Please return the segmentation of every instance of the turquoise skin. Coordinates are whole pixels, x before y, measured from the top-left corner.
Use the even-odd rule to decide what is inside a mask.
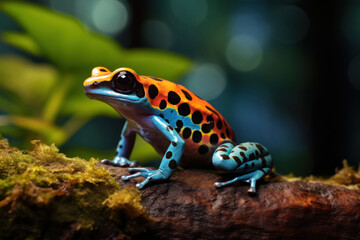
[[[144,188],[149,182],[167,180],[179,166],[193,168],[216,169],[236,173],[240,175],[227,182],[217,182],[213,185],[219,188],[238,181],[244,181],[250,183],[249,193],[256,193],[256,182],[271,171],[272,165],[271,155],[265,147],[257,143],[244,143],[237,145],[234,133],[225,119],[206,101],[198,97],[183,86],[158,78],[137,75],[134,70],[127,68],[121,68],[112,72],[102,66],[93,69],[91,77],[85,80],[84,85],[85,92],[88,97],[102,101],[110,105],[127,120],[123,128],[114,160],[103,159],[102,163],[125,167],[130,166],[129,171],[135,173],[121,178],[125,181],[137,177],[145,177],[144,181],[136,185],[140,189]],[[153,146],[158,153],[163,156],[159,168],[155,170],[147,168],[137,168],[137,162],[128,160],[133,149],[135,138],[137,134]]]

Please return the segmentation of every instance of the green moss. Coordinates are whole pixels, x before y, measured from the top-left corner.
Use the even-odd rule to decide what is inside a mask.
[[[55,145],[47,146],[38,141],[32,141],[33,151],[21,151],[15,148],[11,148],[6,139],[1,139],[0,144],[0,239],[50,239],[59,238],[64,234],[79,237],[92,237],[105,234],[101,229],[107,226],[117,229],[119,234],[131,235],[143,231],[149,219],[145,211],[140,204],[140,192],[132,188],[122,188],[106,169],[99,167],[94,159],[88,161],[78,158],[68,158],[63,154],[59,153]]]
[[[139,231],[145,231],[144,225],[146,227],[148,219],[141,217],[147,213],[140,203],[141,198],[140,197],[140,191],[135,188],[126,188],[119,191],[115,192],[106,199],[103,204],[112,209],[111,218],[116,221],[119,219],[123,218],[123,215],[129,216],[128,219],[128,225],[126,226],[126,230],[131,233],[135,233]]]
[[[336,186],[341,186],[353,190],[360,191],[360,165],[356,171],[353,167],[349,166],[345,159],[343,162],[343,168],[340,170],[336,170],[335,174],[329,178],[325,178],[314,176],[312,175],[304,178],[296,177],[292,174],[284,176],[280,175],[275,177],[271,176],[267,177],[270,181],[282,181],[291,182],[296,181],[313,182],[326,184]]]

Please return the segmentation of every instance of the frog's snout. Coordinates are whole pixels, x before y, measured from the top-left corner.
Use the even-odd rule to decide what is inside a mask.
[[[94,89],[92,85],[93,84],[87,84],[86,86],[84,82],[84,92],[89,98],[93,98],[91,96],[91,90]]]

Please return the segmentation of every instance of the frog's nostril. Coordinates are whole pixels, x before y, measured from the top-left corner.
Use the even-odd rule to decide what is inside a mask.
[[[105,72],[107,72],[106,69],[102,68],[98,71]]]
[[[100,82],[95,81],[94,80],[93,85],[96,85]]]

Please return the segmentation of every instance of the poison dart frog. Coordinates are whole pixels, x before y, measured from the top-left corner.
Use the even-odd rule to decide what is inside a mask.
[[[249,193],[256,193],[256,182],[267,174],[272,169],[272,161],[271,156],[265,147],[257,143],[248,142],[237,145],[233,130],[219,112],[206,101],[200,98],[183,86],[160,78],[139,75],[133,70],[129,68],[119,68],[112,72],[104,67],[97,67],[92,70],[92,75],[83,82],[85,93],[88,97],[102,101],[108,104],[126,119],[117,148],[116,155],[113,160],[103,159],[102,163],[125,167],[130,165],[129,172],[134,174],[121,177],[124,181],[140,176],[146,179],[135,186],[141,189],[150,182],[168,179],[179,166],[186,168],[218,169],[239,174],[233,179],[226,182],[215,182],[215,187],[221,187],[239,181],[245,181],[250,183]],[[144,140],[151,144],[162,157],[159,168],[155,170],[144,168],[137,168],[137,162],[128,160],[134,145],[136,134],[140,135]]]

